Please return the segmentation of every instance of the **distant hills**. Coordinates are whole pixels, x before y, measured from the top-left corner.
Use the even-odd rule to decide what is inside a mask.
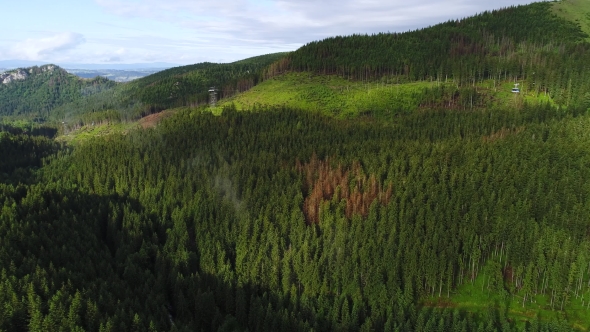
[[[100,76],[105,77],[117,82],[126,82],[153,74],[154,73],[170,68],[180,66],[179,64],[160,62],[152,63],[111,64],[95,64],[73,63],[56,63],[60,67],[77,76],[83,78],[87,78],[91,79]],[[43,66],[48,62],[19,60],[4,60],[0,62],[0,73],[13,69],[20,68],[28,68],[36,66]]]
[[[70,69],[102,70],[108,69],[111,70],[127,70],[150,69],[162,69],[180,66],[180,64],[161,62],[156,62],[152,63],[148,63],[114,64],[95,64],[73,63],[55,63],[63,68]],[[15,60],[0,60],[0,68],[4,68],[11,69],[46,65],[48,62],[38,61]]]
[[[11,79],[10,84],[0,84],[0,116],[5,116],[46,121],[54,121],[80,124],[108,119],[133,119],[169,108],[183,106],[202,104],[208,102],[208,91],[211,86],[219,88],[219,97],[226,97],[247,90],[257,84],[261,79],[264,69],[286,55],[286,53],[275,53],[251,58],[227,64],[204,63],[167,69],[125,84],[116,84],[115,80],[123,81],[136,78],[133,71],[83,69],[73,70],[81,75],[94,76],[98,72],[105,74],[91,79],[85,79],[75,76],[59,66],[51,65],[54,69],[50,72],[42,72],[48,65],[28,67],[19,70],[31,74],[24,79],[16,80]],[[146,74],[153,69],[135,70],[137,76]]]
[[[70,73],[82,78],[92,79],[98,76],[104,77],[117,82],[126,82],[141,78],[155,73],[159,71],[165,70],[167,68],[154,68],[152,69],[137,69],[133,70],[101,69],[96,70],[88,69],[65,69]]]

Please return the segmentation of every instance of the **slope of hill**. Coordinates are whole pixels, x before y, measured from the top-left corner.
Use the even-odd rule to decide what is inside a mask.
[[[60,67],[53,65],[45,65],[45,66],[11,70],[0,75],[0,116],[34,118],[45,120],[51,116],[51,112],[55,107],[78,100],[90,95],[113,88],[116,84],[104,78],[97,78],[90,80],[81,79],[68,73]]]
[[[587,1],[581,0],[560,0],[552,4],[553,8],[553,12],[559,16],[564,18],[580,26],[580,27],[586,34],[590,36],[590,5]],[[586,40],[590,40],[587,37]]]
[[[493,12],[407,34],[341,37],[311,44],[294,53],[224,65],[205,64],[176,68],[96,94],[55,111],[86,121],[130,117],[170,107],[183,106],[158,126],[88,139],[75,146],[62,147],[46,139],[20,134],[1,134],[0,195],[0,330],[188,331],[586,331],[590,325],[590,134],[590,95],[585,78],[589,46],[579,28],[551,14],[551,4],[543,3]],[[248,92],[228,99],[218,117],[197,106],[207,98],[194,92],[215,83],[226,97],[263,80]],[[428,45],[437,45],[451,53],[431,54]],[[515,79],[522,84],[520,94],[509,92]]]
[[[310,43],[270,66],[264,76],[270,78],[288,71],[299,71],[335,75],[351,80],[368,82],[401,80],[406,82],[425,81],[447,82],[452,79],[458,88],[472,86],[487,81],[522,83],[538,93],[548,93],[561,105],[569,105],[573,102],[582,100],[590,89],[590,82],[586,79],[590,74],[590,70],[585,64],[590,61],[590,43],[579,43],[588,36],[582,32],[577,24],[556,16],[552,12],[552,3],[543,2],[484,13],[463,20],[451,21],[421,30],[400,34],[359,35],[333,38]]]
[[[63,105],[55,110],[52,115],[54,119],[61,119],[73,126],[86,123],[95,122],[99,119],[112,120],[113,115],[119,119],[129,120],[170,108],[208,103],[209,95],[208,90],[213,86],[219,89],[219,98],[230,96],[253,87],[259,80],[263,69],[286,54],[277,53],[252,58],[228,64],[201,63],[193,65],[171,68],[128,83],[122,84],[113,89]]]
[[[65,329],[161,330],[342,331],[430,331],[442,324],[441,331],[463,330],[516,331],[538,327],[533,331],[569,331],[574,323],[587,326],[588,230],[590,189],[584,180],[588,175],[589,117],[544,106],[513,110],[421,112],[402,115],[396,125],[371,121],[339,120],[314,113],[281,108],[261,109],[257,112],[238,112],[227,108],[220,118],[203,112],[180,112],[153,129],[94,139],[50,159],[30,185],[0,185],[0,242],[0,264],[3,268],[0,300],[11,305],[0,321],[0,328],[10,330],[22,325],[32,330]],[[434,298],[434,303],[458,309],[433,309],[423,300]],[[21,144],[9,149],[28,151],[33,148]],[[478,289],[480,298],[465,295]]]
[[[1,74],[0,87],[0,116],[40,121],[49,121],[60,124],[64,122],[73,127],[86,123],[106,121],[119,121],[123,119],[133,119],[168,108],[181,106],[202,104],[208,101],[208,89],[212,86],[219,88],[219,97],[230,96],[250,88],[260,80],[261,72],[266,66],[284,56],[284,52],[251,58],[229,64],[221,64],[205,63],[168,69],[125,84],[119,84],[102,77],[91,79],[81,79],[54,65],[49,65],[13,70]]]
[[[474,110],[507,108],[520,109],[526,104],[556,103],[549,94],[537,90],[534,86],[519,85],[521,92],[517,94],[511,92],[514,84],[490,80],[482,81],[470,86],[458,87],[456,83],[450,80],[446,82],[428,81],[407,82],[399,77],[391,77],[380,80],[365,82],[345,79],[336,75],[321,75],[305,72],[295,72],[277,76],[267,80],[248,91],[222,101],[221,106],[234,104],[238,110],[246,110],[258,106],[285,106],[345,118],[355,117],[360,115],[373,117],[383,120],[390,120],[400,115],[422,110],[442,109],[451,110]]]
[[[309,43],[290,55],[281,63],[277,64],[279,70],[281,65],[286,69],[309,71],[327,74],[334,74],[361,80],[381,77],[387,75],[404,75],[413,80],[420,80],[429,78],[440,79],[452,76],[468,84],[473,79],[491,79],[498,76],[526,77],[550,64],[534,60],[533,56],[540,53],[547,56],[564,54],[565,50],[558,47],[574,43],[586,37],[575,23],[557,17],[552,14],[550,3],[543,2],[480,14],[473,17],[441,24],[420,30],[401,34],[360,35],[329,38],[322,41]],[[560,59],[552,58],[552,62]]]

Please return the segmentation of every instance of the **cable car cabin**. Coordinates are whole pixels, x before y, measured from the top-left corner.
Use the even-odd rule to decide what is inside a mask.
[[[515,84],[514,88],[512,88],[512,93],[520,93],[520,90],[518,86],[520,84],[516,83],[518,84]]]

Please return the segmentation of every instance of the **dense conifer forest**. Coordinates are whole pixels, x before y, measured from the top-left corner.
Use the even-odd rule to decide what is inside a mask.
[[[11,330],[327,330],[501,330],[550,331],[568,329],[568,322],[530,320],[525,324],[509,320],[502,304],[489,308],[484,316],[450,308],[441,309],[419,306],[420,298],[447,296],[460,284],[472,282],[484,269],[490,277],[488,290],[527,301],[540,293],[550,299],[550,308],[557,311],[582,298],[590,299],[587,224],[590,214],[586,204],[590,190],[583,180],[588,177],[587,134],[590,118],[574,111],[562,112],[548,106],[544,109],[475,113],[445,112],[408,115],[398,124],[338,120],[290,109],[261,109],[243,113],[228,109],[219,117],[197,111],[185,112],[164,121],[158,128],[95,140],[73,149],[56,149],[47,139],[18,135],[1,140],[3,151],[20,150],[34,166],[45,152],[53,154],[27,183],[2,183],[1,242],[1,272],[0,302],[4,304],[0,328]],[[2,166],[4,172],[16,172],[22,164],[17,160]]]
[[[155,127],[96,137],[74,146],[54,140],[58,128],[1,125],[0,141],[0,331],[587,331],[590,327],[590,134],[590,89],[586,79],[589,47],[579,27],[552,14],[549,2],[513,7],[404,34],[337,37],[309,44],[288,55],[269,55],[227,65],[205,64],[176,68],[54,107],[56,120],[69,116],[79,122],[123,120],[169,108],[187,105]],[[225,98],[288,71],[337,75],[353,81],[452,82],[456,87],[435,86],[419,95],[426,106],[380,118],[359,112],[355,118],[339,118],[326,113],[283,106],[254,106],[240,111],[230,104],[218,116],[199,104],[208,101],[201,90],[215,83]],[[459,98],[490,79],[497,85],[524,80],[535,93],[549,95],[547,102],[510,104],[447,107],[446,98]]]

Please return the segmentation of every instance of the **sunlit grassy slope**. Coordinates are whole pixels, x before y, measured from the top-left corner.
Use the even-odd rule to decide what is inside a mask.
[[[422,108],[449,108],[466,109],[486,107],[517,107],[525,102],[532,103],[551,102],[549,97],[543,93],[538,93],[525,83],[521,85],[521,94],[511,93],[512,83],[504,82],[485,81],[462,90],[458,89],[452,81],[444,82],[434,82],[426,81],[407,83],[400,82],[398,78],[385,78],[379,81],[367,82],[350,81],[337,76],[316,75],[304,72],[282,75],[266,81],[247,92],[225,100],[220,105],[236,104],[237,109],[248,109],[258,105],[282,105],[347,118],[363,115],[370,115],[385,118],[415,111]],[[437,95],[435,103],[430,97],[435,89],[443,89]]]
[[[235,103],[238,109],[247,109],[257,105],[284,105],[306,110],[319,111],[330,114],[349,117],[370,112],[389,112],[393,113],[406,112],[416,109],[414,101],[415,95],[425,88],[431,87],[435,83],[421,82],[402,84],[393,84],[393,82],[373,83],[352,82],[336,76],[324,76],[307,73],[289,73],[264,82],[247,92],[226,100],[222,104]]]
[[[66,131],[57,137],[56,140],[62,142],[72,145],[76,145],[86,141],[92,138],[106,136],[118,133],[125,133],[129,131],[140,127],[137,122],[121,122],[119,123],[106,123],[95,125],[87,125],[71,130]]]
[[[590,326],[590,315],[588,311],[588,298],[571,296],[561,311],[560,303],[554,303],[554,310],[552,310],[549,296],[540,294],[534,295],[523,304],[523,291],[513,293],[496,289],[490,284],[491,276],[483,269],[472,282],[468,280],[450,293],[450,298],[444,289],[441,297],[435,296],[426,300],[423,305],[442,308],[457,308],[480,315],[484,317],[493,312],[503,315],[516,322],[520,328],[524,328],[526,322],[531,323],[536,320],[545,321],[562,321],[567,320],[569,325],[581,331],[587,331]],[[512,283],[507,280],[503,287],[510,287]]]
[[[578,24],[585,33],[589,36],[586,40],[590,41],[590,1],[586,0],[561,0],[553,3],[553,10],[555,14]]]
[[[164,111],[146,116],[136,121],[110,122],[104,122],[96,125],[92,124],[74,128],[70,128],[61,131],[61,135],[57,139],[58,141],[65,142],[72,145],[76,145],[96,137],[107,136],[113,134],[125,134],[132,130],[143,128],[144,129],[155,127],[164,119],[174,115],[176,113],[181,110],[191,109],[189,106]]]

